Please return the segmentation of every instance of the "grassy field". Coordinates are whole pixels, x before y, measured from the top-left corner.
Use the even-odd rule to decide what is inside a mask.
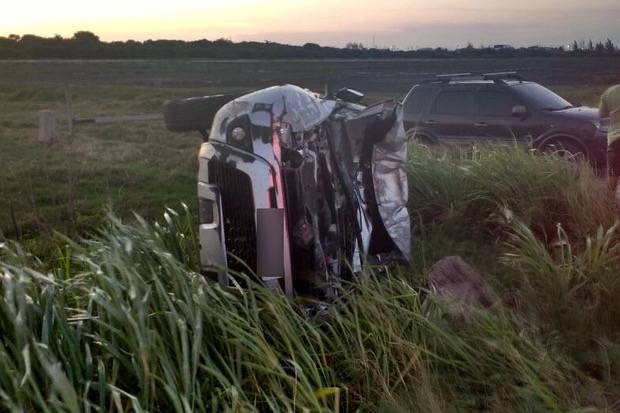
[[[414,82],[433,73],[517,69],[533,79],[552,84],[556,90],[575,102],[596,105],[602,90],[620,77],[613,67],[620,67],[619,59],[567,59],[423,60],[386,62],[382,61],[301,61],[285,62],[141,61],[116,62],[112,61],[0,62],[0,233],[9,238],[38,241],[45,238],[55,230],[74,235],[81,234],[98,225],[108,208],[112,208],[123,217],[135,210],[150,220],[158,216],[163,205],[174,206],[184,201],[190,208],[194,207],[196,155],[201,140],[197,134],[178,135],[167,132],[161,123],[78,127],[72,137],[67,135],[64,102],[65,86],[72,91],[75,112],[78,117],[117,114],[158,113],[165,99],[253,88],[279,83],[291,82],[320,90],[327,79],[337,86],[350,85],[366,92],[370,101],[391,97],[400,99]],[[44,146],[36,143],[39,109],[54,109],[59,115],[59,137],[52,146]],[[587,79],[584,64],[591,68]]]
[[[611,412],[620,410],[620,295],[617,214],[603,181],[586,168],[516,150],[475,149],[440,157],[423,147],[412,147],[410,163],[410,205],[414,234],[412,267],[386,274],[367,273],[357,284],[342,286],[343,304],[331,306],[324,317],[309,317],[296,305],[257,286],[247,291],[222,290],[198,276],[194,215],[198,136],[169,134],[160,123],[80,127],[69,137],[61,121],[59,138],[50,146],[37,144],[37,111],[47,107],[63,113],[65,84],[70,84],[77,116],[158,112],[164,99],[255,87],[286,80],[317,89],[324,80],[316,71],[368,92],[369,100],[403,96],[410,82],[434,72],[519,68],[535,80],[545,81],[571,101],[595,105],[602,90],[618,79],[618,60],[526,59],[519,61],[307,62],[0,62],[0,345],[0,406],[13,411],[368,411]],[[428,294],[426,274],[436,260],[456,253],[478,267],[491,288],[494,305],[456,317]],[[587,80],[584,65],[592,68]]]
[[[440,158],[420,147],[414,149],[410,164],[411,211],[414,217],[414,266],[387,274],[367,272],[355,284],[341,286],[342,300],[319,317],[307,315],[298,305],[255,285],[246,291],[224,290],[197,274],[194,221],[190,213],[167,211],[167,218],[155,226],[142,221],[126,224],[111,216],[98,234],[76,243],[67,240],[51,259],[39,260],[11,241],[2,246],[0,318],[0,404],[14,411],[244,411],[539,412],[617,412],[620,395],[620,333],[617,272],[620,262],[615,211],[603,185],[588,169],[514,150],[500,151],[486,150]],[[492,292],[493,306],[455,315],[429,294],[425,268],[443,255],[457,253],[479,266]]]

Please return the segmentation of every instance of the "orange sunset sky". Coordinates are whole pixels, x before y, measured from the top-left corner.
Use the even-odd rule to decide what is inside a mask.
[[[385,1],[353,0],[264,0],[260,1],[238,0],[178,0],[172,1],[148,0],[115,0],[99,1],[77,0],[23,0],[4,2],[0,16],[0,35],[16,34],[59,35],[69,37],[77,30],[91,30],[103,40],[190,39],[227,37],[233,40],[267,40],[296,44],[308,42],[339,46],[351,41],[380,46],[395,46],[401,48],[434,46],[457,47],[472,41],[475,45],[505,43],[518,46],[535,44],[562,45],[580,39],[602,40],[609,38],[620,44],[620,0],[524,0],[516,1],[494,0],[396,0]]]

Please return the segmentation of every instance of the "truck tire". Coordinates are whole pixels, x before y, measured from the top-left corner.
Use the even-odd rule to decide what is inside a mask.
[[[213,118],[219,109],[231,100],[235,99],[239,95],[214,95],[210,96],[196,97],[166,101],[163,106],[163,111],[164,119],[167,129],[174,132],[184,132],[193,131],[208,132],[212,124]]]

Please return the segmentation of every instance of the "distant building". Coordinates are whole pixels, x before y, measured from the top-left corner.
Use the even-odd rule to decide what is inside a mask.
[[[501,44],[497,44],[493,46],[494,51],[495,50],[510,50],[514,49],[514,47],[510,45]]]

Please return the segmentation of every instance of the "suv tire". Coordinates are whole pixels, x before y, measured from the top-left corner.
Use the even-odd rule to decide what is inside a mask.
[[[582,146],[568,139],[559,139],[546,143],[541,147],[541,151],[546,154],[573,162],[583,161],[587,158],[587,154]]]
[[[428,146],[435,146],[436,142],[435,141],[424,134],[416,133],[414,129],[409,129],[406,133],[409,140],[421,145]]]

